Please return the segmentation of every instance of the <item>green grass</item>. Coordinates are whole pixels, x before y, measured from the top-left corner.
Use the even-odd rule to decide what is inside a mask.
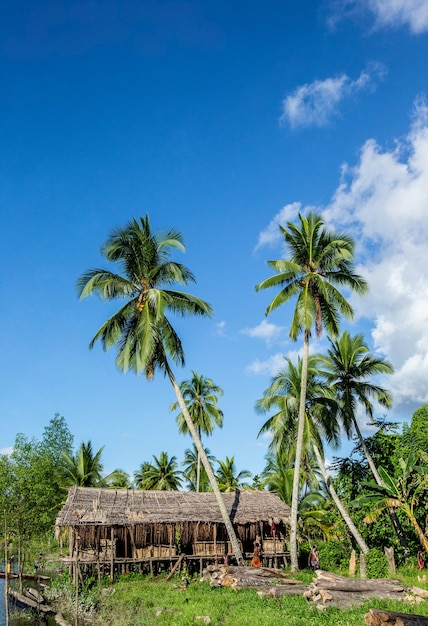
[[[346,610],[330,607],[321,612],[315,603],[311,603],[301,596],[277,598],[259,598],[255,589],[244,589],[236,591],[229,588],[211,588],[208,583],[200,583],[195,577],[186,590],[179,589],[180,578],[170,582],[162,580],[138,580],[115,583],[115,594],[101,597],[97,626],[163,626],[167,625],[182,626],[205,623],[196,616],[209,616],[212,626],[291,626],[296,625],[315,626],[360,626],[364,624],[364,616],[370,608],[381,608],[399,612],[414,613],[428,616],[428,601],[416,605],[405,604],[399,601],[387,601],[375,600],[369,601],[358,607]],[[302,575],[297,576],[306,583],[313,577]],[[418,584],[412,579],[413,584]]]

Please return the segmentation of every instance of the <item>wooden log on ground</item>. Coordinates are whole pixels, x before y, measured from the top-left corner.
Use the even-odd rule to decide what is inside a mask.
[[[393,593],[395,592],[379,591],[380,590],[358,592],[330,590],[326,589],[322,589],[315,592],[313,592],[312,599],[316,601],[322,600],[327,606],[340,606],[341,608],[357,606],[365,600],[374,598],[379,599],[403,600],[404,598],[403,594]]]
[[[428,617],[419,615],[400,613],[393,612],[376,609],[371,609],[364,617],[365,624],[368,626],[428,626]]]
[[[398,584],[393,581],[383,580],[365,580],[365,581],[353,579],[345,579],[342,581],[317,581],[316,586],[319,589],[324,589],[351,592],[363,592],[367,591],[375,593],[378,591],[381,592],[396,592],[400,593],[404,591],[405,587],[401,584]]]
[[[287,596],[298,595],[304,595],[308,588],[308,586],[300,583],[296,585],[276,585],[268,589],[268,595],[272,597],[281,597],[287,595]]]
[[[281,584],[292,586],[299,585],[300,581],[289,579],[286,575],[279,571],[274,569],[260,567],[234,566],[219,565],[217,566],[211,565],[204,569],[201,581],[208,581],[212,587],[231,586],[235,588],[250,587],[271,587],[273,581],[280,581]]]

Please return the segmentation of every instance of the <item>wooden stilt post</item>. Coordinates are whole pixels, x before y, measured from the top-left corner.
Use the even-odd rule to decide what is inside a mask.
[[[114,577],[114,528],[112,525],[111,530],[111,554],[110,573],[110,578],[113,583]]]

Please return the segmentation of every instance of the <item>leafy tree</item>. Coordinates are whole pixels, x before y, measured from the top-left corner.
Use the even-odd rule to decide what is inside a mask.
[[[16,436],[11,456],[0,455],[0,509],[6,511],[7,525],[21,547],[30,539],[52,531],[57,513],[66,497],[62,484],[62,477],[59,459],[62,450],[71,450],[72,438],[64,418],[56,414],[45,429],[41,441],[35,438],[29,439],[21,433]]]
[[[210,379],[198,374],[192,370],[192,378],[181,383],[180,388],[182,396],[199,437],[202,440],[201,434],[210,435],[214,431],[215,425],[222,427],[223,423],[223,413],[218,406],[218,396],[223,395],[223,390]],[[177,417],[179,432],[187,435],[189,431],[184,413],[180,412]],[[198,452],[197,457],[197,468],[196,491],[199,492],[200,482],[200,455]],[[177,401],[171,405],[170,410],[175,411],[179,406]]]
[[[172,250],[185,251],[180,232],[171,230],[163,234],[152,232],[148,215],[138,220],[134,219],[123,228],[118,228],[113,231],[102,248],[102,252],[108,261],[117,263],[122,273],[118,274],[106,269],[90,269],[80,277],[77,284],[80,297],[84,298],[96,293],[104,300],[126,299],[126,303],[102,325],[90,343],[91,348],[99,340],[105,350],[116,345],[117,350],[116,365],[123,371],[132,370],[137,374],[143,372],[148,380],[153,379],[156,368],[169,378],[175,392],[180,409],[184,416],[208,476],[237,559],[243,557],[230,519],[223,501],[212,469],[204,452],[202,444],[188,411],[170,364],[170,360],[179,365],[184,365],[184,354],[182,343],[166,314],[172,313],[184,316],[194,315],[207,316],[213,311],[206,302],[188,293],[170,288],[175,284],[186,285],[190,282],[195,282],[195,278],[188,268],[170,259]]]
[[[94,453],[90,439],[87,443],[83,442],[74,454],[63,453],[63,467],[65,484],[69,486],[75,485],[85,487],[90,487],[101,486],[103,482],[102,475],[103,465],[102,467],[101,458],[104,446]]]
[[[311,212],[305,217],[299,213],[299,224],[288,222],[286,228],[279,226],[290,252],[290,260],[281,260],[268,261],[269,266],[275,271],[274,275],[258,284],[256,290],[280,287],[279,291],[267,308],[266,315],[293,298],[297,299],[289,335],[295,341],[302,332],[304,337],[301,388],[296,447],[296,457],[294,470],[290,538],[291,567],[295,572],[298,568],[297,543],[297,523],[299,491],[300,466],[303,443],[305,414],[307,373],[310,336],[314,328],[319,338],[324,326],[332,338],[339,334],[339,317],[353,318],[353,309],[337,287],[345,287],[362,295],[368,286],[362,277],[354,273],[353,264],[355,245],[353,239],[345,234],[336,234],[327,229],[322,218],[319,214]]]
[[[428,489],[428,471],[426,465],[426,459],[424,459],[424,466],[418,465],[418,460],[412,452],[406,459],[400,458],[399,463],[400,474],[397,479],[390,475],[384,468],[380,467],[379,471],[382,481],[381,486],[373,481],[367,484],[370,492],[361,496],[354,501],[357,506],[370,505],[371,514],[366,515],[365,520],[368,524],[375,521],[378,517],[390,509],[401,510],[407,517],[419,539],[422,547],[428,556],[428,541],[418,521],[415,510],[421,498],[425,496]]]
[[[139,479],[138,488],[146,490],[158,490],[162,491],[177,490],[181,487],[181,473],[178,469],[177,460],[175,456],[169,457],[167,452],[161,452],[159,457],[153,455],[154,463],[147,462],[142,465],[142,473]]]
[[[428,454],[428,405],[424,404],[413,413],[410,427],[406,427],[403,436],[403,445],[407,450],[411,450],[416,454],[422,451]]]
[[[185,457],[182,464],[184,466],[183,475],[187,482],[187,488],[191,491],[198,491],[197,486],[199,483],[199,491],[204,492],[209,491],[209,480],[205,470],[202,466],[198,477],[198,467],[200,458],[195,445],[193,447],[185,450]],[[206,456],[212,466],[216,461],[215,456],[211,454],[209,449],[205,448]]]
[[[234,456],[230,457],[226,456],[225,461],[218,460],[218,469],[216,475],[219,487],[222,492],[232,492],[240,488],[248,488],[248,484],[244,482],[246,478],[251,478],[252,475],[250,471],[246,470],[242,470],[238,472],[236,468]]]

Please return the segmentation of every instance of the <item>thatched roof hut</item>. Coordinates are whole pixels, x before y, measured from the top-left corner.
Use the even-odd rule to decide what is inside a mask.
[[[147,556],[162,555],[159,546],[169,547],[169,553],[176,548],[189,554],[214,554],[231,551],[227,544],[227,538],[220,511],[213,493],[203,493],[172,491],[161,491],[123,490],[71,487],[67,500],[57,516],[56,524],[57,532],[63,527],[71,528],[78,537],[79,552],[90,550],[97,555],[106,550],[106,544],[115,545],[115,557],[143,558]],[[290,521],[290,509],[276,495],[266,491],[245,490],[221,494],[238,537],[245,551],[252,550],[256,537],[266,537],[266,542],[275,534],[275,540],[283,542],[286,534],[285,527]]]

